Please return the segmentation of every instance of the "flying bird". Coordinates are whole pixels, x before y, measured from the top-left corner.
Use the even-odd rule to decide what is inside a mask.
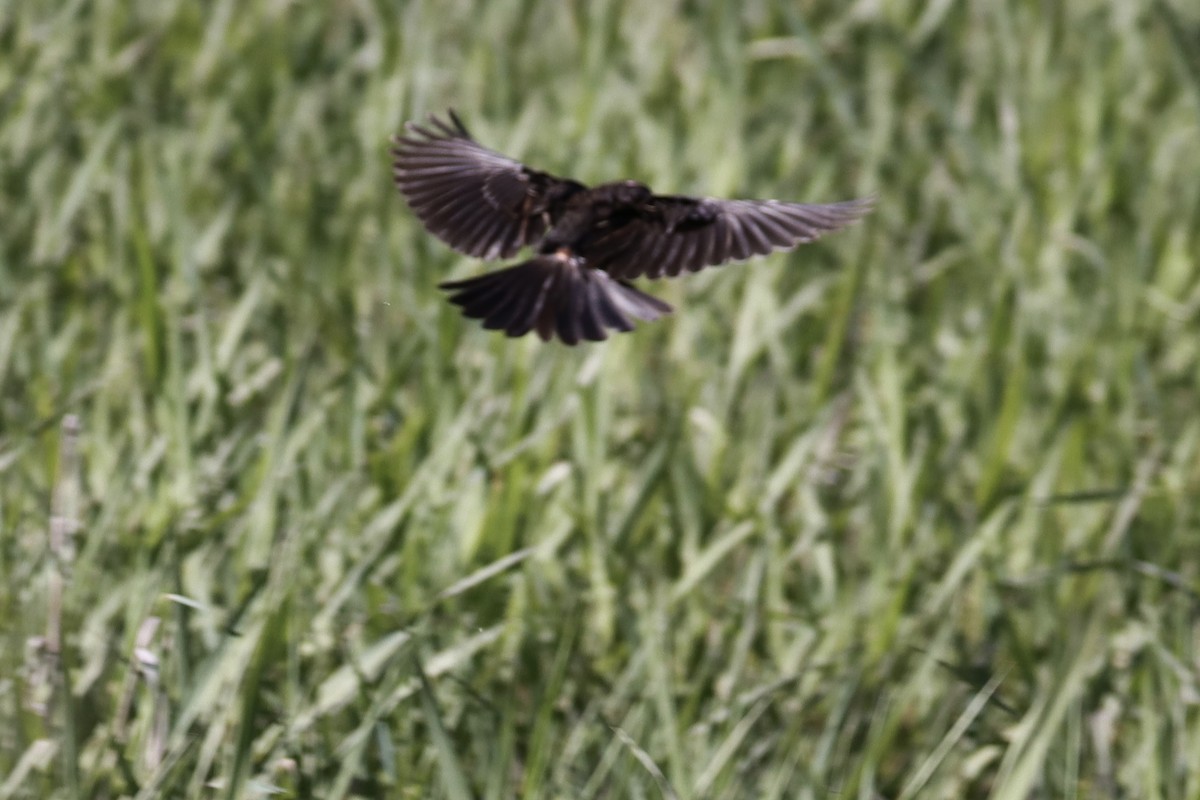
[[[628,282],[637,277],[662,278],[795,247],[854,222],[871,209],[870,198],[821,205],[764,200],[734,200],[655,194],[649,187],[632,180],[591,186],[536,170],[476,143],[453,110],[447,121],[431,115],[426,126],[408,122],[405,135],[393,137],[393,171],[397,188],[426,228],[458,252],[486,260],[510,258],[527,245],[537,248],[532,259],[475,277],[440,284],[466,317],[482,320],[483,327],[518,337],[534,331],[546,342],[556,336],[567,345],[607,339],[607,330],[632,331],[632,320],[652,321],[673,310],[670,305],[635,288]]]

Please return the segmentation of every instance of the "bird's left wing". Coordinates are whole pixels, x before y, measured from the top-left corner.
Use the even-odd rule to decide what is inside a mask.
[[[739,200],[655,195],[633,212],[622,215],[576,248],[591,268],[603,269],[615,278],[676,276],[682,273],[794,247],[855,222],[872,208],[873,200],[869,198],[829,204],[805,204],[768,200]]]
[[[448,122],[431,115],[428,126],[408,123],[406,135],[393,137],[393,171],[396,185],[425,227],[452,247],[465,254],[486,259],[505,258],[542,238],[558,201],[584,186],[538,171],[476,143],[452,110]]]

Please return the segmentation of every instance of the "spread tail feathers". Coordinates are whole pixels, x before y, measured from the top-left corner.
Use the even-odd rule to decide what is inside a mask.
[[[633,327],[630,317],[649,322],[671,311],[671,306],[599,271],[581,265],[577,259],[557,254],[545,254],[514,266],[469,279],[442,283],[438,287],[451,292],[450,301],[461,307],[465,317],[483,320],[483,328],[504,331],[509,337],[520,337],[534,330],[546,342],[556,334],[565,344],[574,345],[581,340],[600,341],[607,338],[607,329],[630,331]]]

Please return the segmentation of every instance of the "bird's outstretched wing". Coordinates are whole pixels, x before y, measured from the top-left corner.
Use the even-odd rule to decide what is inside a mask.
[[[679,196],[653,196],[641,207],[620,222],[599,230],[576,249],[592,268],[602,269],[617,279],[670,276],[785,249],[789,249],[855,222],[872,208],[873,198],[826,204],[805,204],[766,200],[728,200]]]
[[[487,259],[506,258],[516,253],[522,246],[539,241],[564,197],[584,188],[581,184],[534,170],[476,143],[453,111],[449,111],[449,123],[432,115],[427,126],[408,123],[406,135],[393,137],[393,172],[397,187],[427,229],[463,254]]]

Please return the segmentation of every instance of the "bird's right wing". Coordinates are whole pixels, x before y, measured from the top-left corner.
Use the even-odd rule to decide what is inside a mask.
[[[396,185],[426,229],[463,254],[487,259],[504,258],[513,255],[523,246],[537,242],[543,236],[557,201],[585,187],[533,169],[476,143],[452,110],[449,123],[431,115],[428,127],[409,123],[406,135],[393,137],[393,171]]]
[[[611,225],[578,249],[590,265],[620,279],[671,276],[794,247],[815,240],[824,234],[855,222],[872,208],[873,198],[826,204],[806,204],[767,200],[731,200],[697,197],[656,195],[619,225]]]

